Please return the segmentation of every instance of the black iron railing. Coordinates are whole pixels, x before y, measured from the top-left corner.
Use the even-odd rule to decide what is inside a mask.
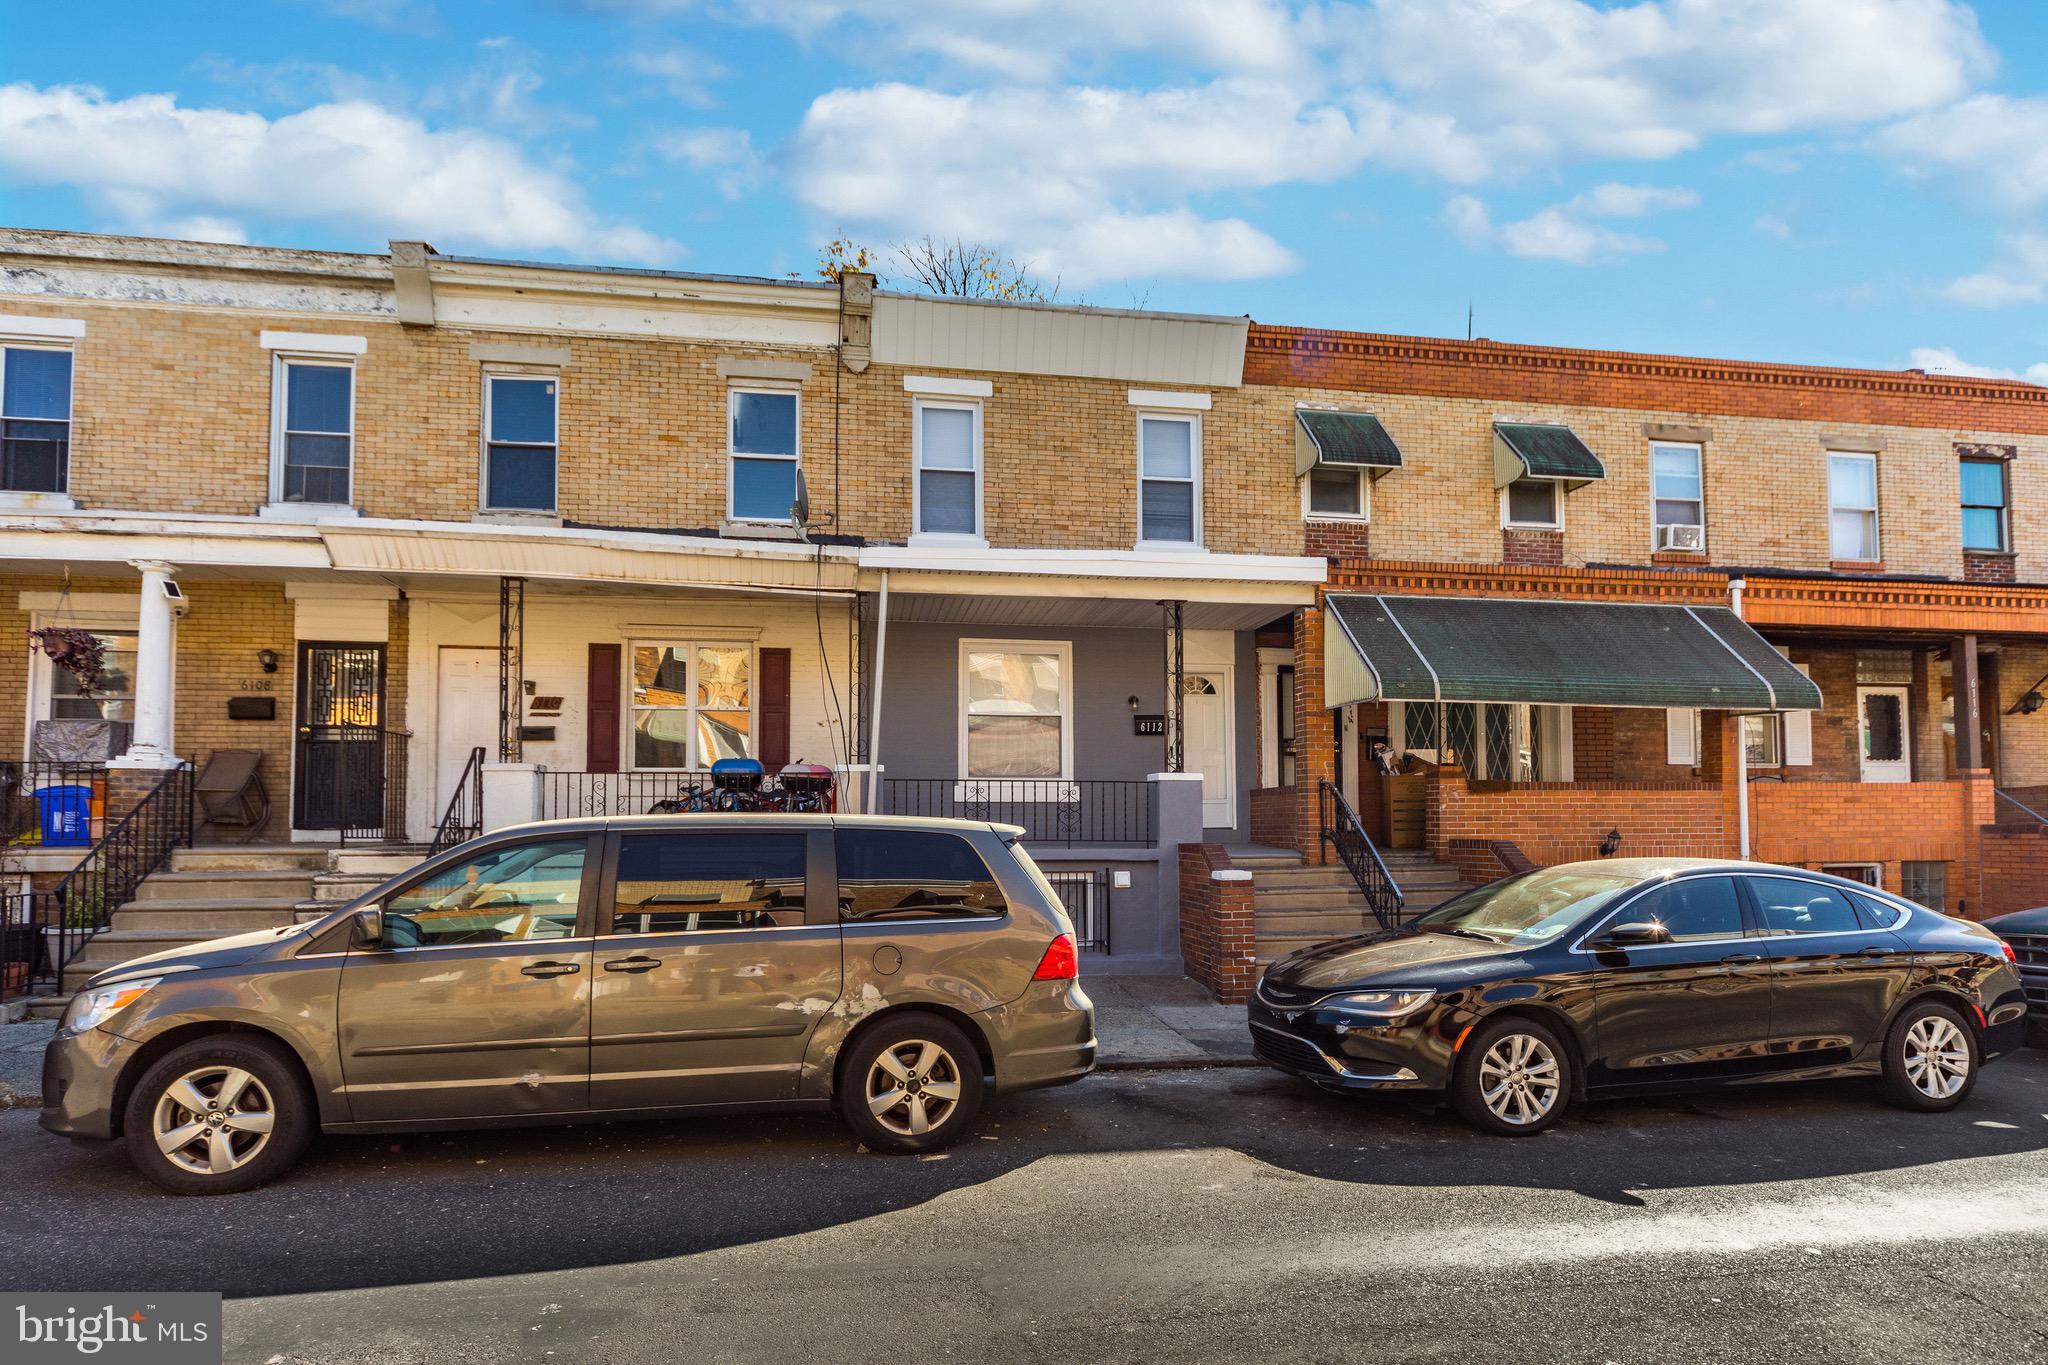
[[[482,832],[483,814],[482,778],[481,773],[487,750],[479,746],[472,749],[449,801],[438,822],[433,840],[428,851],[430,856],[474,838]]]
[[[1324,779],[1319,782],[1320,839],[1331,846],[1366,899],[1370,912],[1382,928],[1390,928],[1401,923],[1405,898],[1356,813],[1337,786]]]
[[[1077,947],[1082,950],[1106,953],[1111,952],[1111,872],[1107,869],[1047,872],[1046,877],[1056,893],[1074,926]]]
[[[411,731],[365,727],[336,727],[332,733],[339,737],[331,752],[331,771],[334,784],[332,810],[337,813],[339,840],[342,844],[398,842],[405,840],[408,755]]]
[[[1025,829],[1027,841],[1063,845],[1092,844],[1146,846],[1152,844],[1155,821],[1156,784],[1142,780],[1028,778],[1010,779],[886,778],[882,779],[878,814],[944,817],[1018,825]]]
[[[541,819],[596,818],[644,815],[657,803],[677,800],[692,792],[710,789],[710,772],[669,770],[618,772],[548,771],[542,774]]]
[[[9,899],[7,923],[0,939],[0,999],[44,986],[61,990],[64,970],[133,895],[144,879],[167,863],[174,848],[190,846],[194,824],[192,768],[183,764],[167,772],[154,788],[83,855],[78,865],[47,891],[14,893]]]
[[[92,841],[89,825],[92,808],[103,804],[106,773],[105,763],[30,762],[0,762],[0,842],[41,843],[44,837],[44,806],[50,807],[51,821],[63,841],[87,847]]]

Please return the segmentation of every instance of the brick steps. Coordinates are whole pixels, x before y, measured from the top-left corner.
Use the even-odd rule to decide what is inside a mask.
[[[1294,952],[1333,939],[1378,928],[1364,895],[1342,864],[1308,865],[1299,859],[1266,858],[1236,860],[1236,865],[1254,872],[1253,897],[1256,932],[1256,959],[1259,969]],[[1427,912],[1468,888],[1454,867],[1434,861],[1427,853],[1403,850],[1382,856],[1404,897],[1404,910],[1410,915]]]

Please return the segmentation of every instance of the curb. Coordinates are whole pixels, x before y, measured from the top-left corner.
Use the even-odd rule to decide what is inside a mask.
[[[1098,1060],[1094,1068],[1097,1072],[1197,1070],[1204,1069],[1245,1069],[1262,1067],[1267,1064],[1252,1058],[1226,1057],[1181,1058]]]

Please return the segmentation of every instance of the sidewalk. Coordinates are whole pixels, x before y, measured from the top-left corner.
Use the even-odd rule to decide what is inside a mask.
[[[57,1022],[52,1018],[0,1025],[0,1109],[21,1105],[40,1106],[41,1068],[45,1046],[55,1031]]]
[[[1257,1065],[1252,1057],[1244,1007],[1216,1004],[1208,992],[1185,977],[1085,976],[1081,984],[1097,1008],[1098,1066],[1100,1070]]]

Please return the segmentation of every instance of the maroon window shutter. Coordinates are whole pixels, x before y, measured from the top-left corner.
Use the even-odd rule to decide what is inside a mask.
[[[791,761],[790,741],[791,729],[791,651],[786,648],[761,648],[759,652],[759,669],[758,706],[760,729],[758,755],[764,767],[772,773]]]
[[[589,772],[618,772],[621,744],[621,646],[617,644],[594,644],[588,646],[586,742],[586,767]]]

